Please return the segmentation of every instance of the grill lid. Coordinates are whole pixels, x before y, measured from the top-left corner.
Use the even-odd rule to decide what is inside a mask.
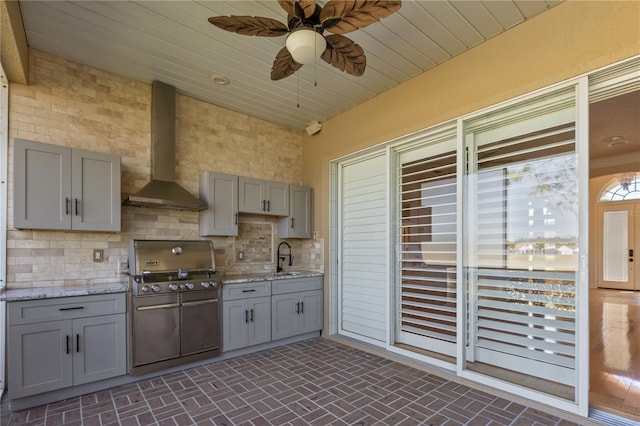
[[[215,271],[215,262],[212,242],[207,240],[131,240],[129,247],[129,266],[131,275],[142,275],[164,273],[173,273],[179,275],[189,271]]]

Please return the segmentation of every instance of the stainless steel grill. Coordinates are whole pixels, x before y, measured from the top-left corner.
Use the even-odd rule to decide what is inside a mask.
[[[220,276],[216,270],[212,242],[204,240],[132,240],[129,249],[130,282],[131,290],[131,374],[141,374],[220,355]]]

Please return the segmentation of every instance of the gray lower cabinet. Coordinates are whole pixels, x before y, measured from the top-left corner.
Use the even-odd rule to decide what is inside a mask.
[[[272,340],[277,340],[322,329],[323,315],[323,302],[322,277],[305,278],[273,281],[272,294],[272,308],[271,330]]]
[[[119,232],[121,228],[121,192],[120,157],[107,154],[18,139],[14,140],[14,226],[17,228]]]
[[[238,236],[238,176],[211,172],[205,172],[200,178],[200,197],[209,207],[199,213],[199,222],[200,236]]]
[[[11,302],[7,303],[7,327],[8,389],[10,398],[19,398],[126,374],[126,299],[125,292],[107,295],[84,296]]]
[[[282,216],[289,216],[289,185],[282,183],[249,178],[240,176],[238,190],[238,208],[240,213],[252,213],[265,215]]]
[[[224,285],[222,292],[223,338],[222,351],[229,351],[263,343],[271,341],[271,281],[266,281]]]

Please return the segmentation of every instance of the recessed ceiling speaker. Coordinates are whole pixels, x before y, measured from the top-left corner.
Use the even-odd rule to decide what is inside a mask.
[[[307,127],[306,126],[306,130],[308,134],[309,135],[313,135],[321,131],[322,127],[321,123],[317,121],[316,121],[312,123]]]

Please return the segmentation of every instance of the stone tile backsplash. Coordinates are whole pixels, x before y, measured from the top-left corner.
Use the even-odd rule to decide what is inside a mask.
[[[216,265],[219,270],[226,274],[262,273],[275,272],[277,247],[283,241],[288,242],[292,249],[293,261],[290,268],[287,261],[284,266],[284,270],[312,270],[319,271],[323,270],[323,247],[322,240],[308,240],[288,239],[284,240],[277,237],[277,218],[265,216],[240,214],[238,227],[239,231],[237,237],[213,238],[215,250]]]
[[[9,94],[9,175],[7,208],[7,288],[19,288],[104,283],[127,279],[122,273],[126,265],[129,240],[134,239],[199,239],[199,213],[123,206],[121,233],[18,230],[13,227],[13,139],[20,138],[121,156],[123,197],[137,191],[150,180],[150,117],[151,85],[80,64],[30,48],[30,80],[28,86],[11,82]],[[181,95],[176,96],[176,181],[194,194],[198,194],[199,176],[206,170],[302,185],[302,132],[274,124]],[[228,273],[275,271],[275,249],[280,241],[277,237],[277,218],[241,214],[239,237],[212,237],[218,269]],[[293,247],[295,269],[322,269],[322,244],[313,240],[287,240]],[[104,262],[92,262],[93,249],[104,249]],[[243,250],[244,258],[238,261],[238,250]]]

